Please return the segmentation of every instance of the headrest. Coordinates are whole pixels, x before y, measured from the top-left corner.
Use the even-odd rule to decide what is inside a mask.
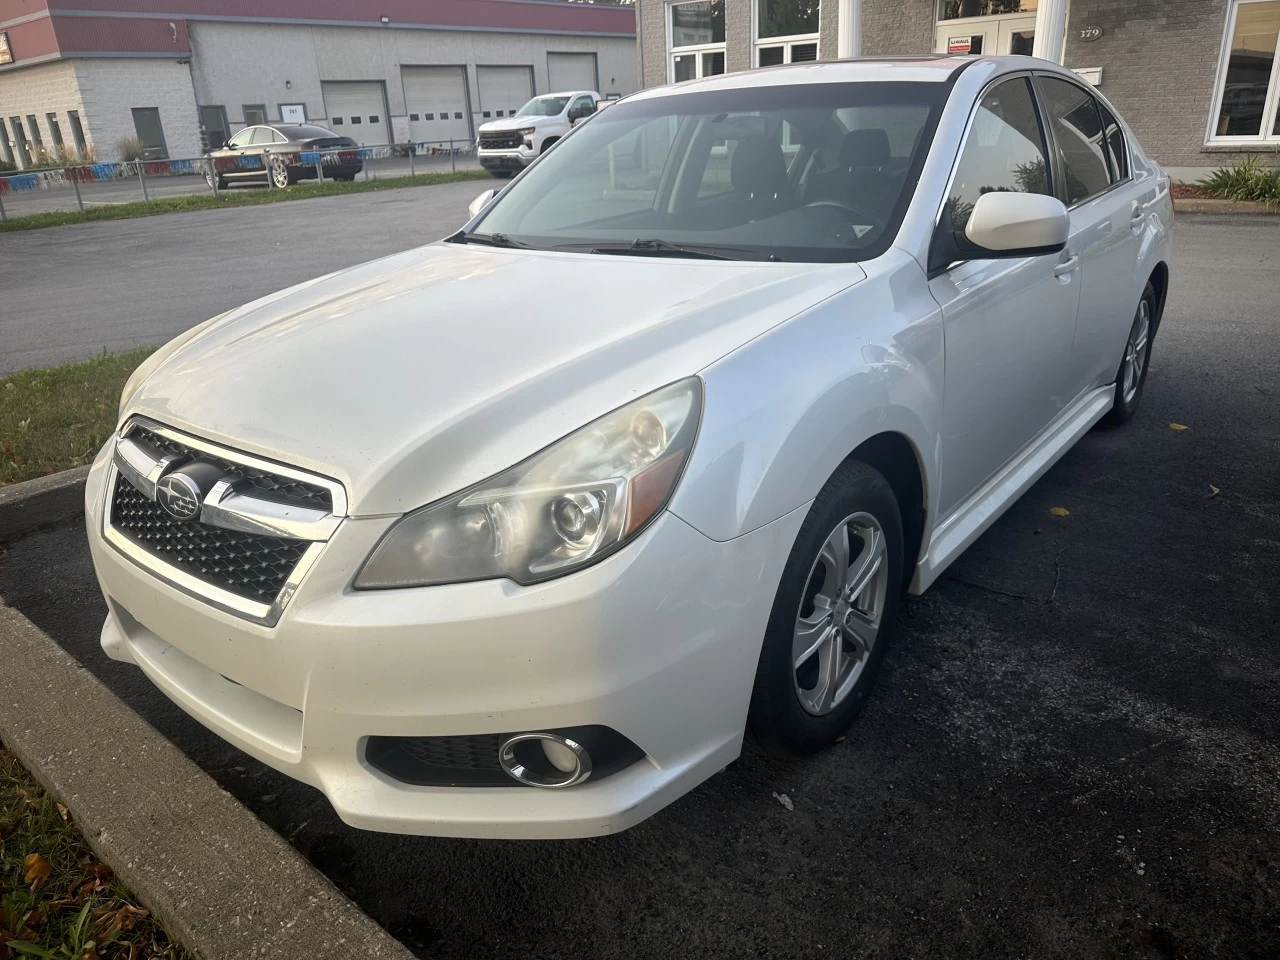
[[[839,162],[841,166],[850,167],[883,166],[890,161],[890,148],[888,135],[884,129],[876,128],[853,130],[845,135],[841,145]]]

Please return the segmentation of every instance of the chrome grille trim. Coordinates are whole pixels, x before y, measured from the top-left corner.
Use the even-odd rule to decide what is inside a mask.
[[[324,544],[345,518],[348,503],[344,487],[335,481],[223,447],[143,418],[134,418],[121,430],[107,474],[102,525],[102,537],[130,561],[184,593],[222,611],[266,627],[274,626],[323,550]],[[323,511],[255,496],[240,489],[243,484],[221,481],[215,484],[201,510],[199,523],[248,534],[310,542],[271,603],[262,603],[213,584],[167,561],[112,525],[118,483],[128,483],[147,499],[155,500],[157,484],[166,471],[186,458],[167,454],[155,458],[144,446],[129,438],[141,428],[194,451],[259,472],[323,489],[329,495],[332,511]]]

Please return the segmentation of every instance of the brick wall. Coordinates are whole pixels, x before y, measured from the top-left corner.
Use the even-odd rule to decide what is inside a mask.
[[[863,0],[863,56],[905,56],[933,53],[936,31],[937,0]]]
[[[1103,79],[1099,90],[1116,105],[1152,157],[1165,166],[1208,167],[1231,162],[1241,151],[1237,148],[1204,147],[1226,18],[1227,0],[1072,0],[1065,56],[1066,65],[1073,68],[1103,67]],[[1094,42],[1083,42],[1078,38],[1081,28],[1102,27],[1104,36]]]
[[[83,119],[85,110],[77,83],[74,65],[65,61],[37,65],[0,74],[0,114],[9,149],[0,144],[0,159],[12,159],[25,167],[26,163],[18,159],[17,139],[11,119],[18,116],[25,139],[32,143],[28,116],[34,115],[43,145],[48,151],[54,148],[54,139],[47,117],[48,112],[56,113],[63,140],[69,149],[75,147],[67,111],[78,111]]]

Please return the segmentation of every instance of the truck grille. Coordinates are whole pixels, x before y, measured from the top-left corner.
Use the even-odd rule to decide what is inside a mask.
[[[479,149],[516,149],[521,145],[523,138],[517,131],[503,131],[501,132],[480,132],[479,137]]]
[[[123,476],[117,476],[113,495],[110,522],[113,527],[148,552],[204,582],[246,599],[269,605],[273,602],[310,545],[308,541],[284,539],[238,532],[203,524],[196,520],[180,521],[170,516],[161,506],[138,491]]]

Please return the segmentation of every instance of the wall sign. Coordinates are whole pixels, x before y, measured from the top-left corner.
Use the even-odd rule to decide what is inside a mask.
[[[1104,33],[1104,28],[1097,26],[1092,26],[1081,29],[1079,33],[1079,40],[1083,42],[1091,42],[1100,39]]]
[[[282,122],[286,123],[297,124],[305,123],[305,104],[281,104],[281,110]]]
[[[967,54],[971,51],[972,45],[972,37],[953,37],[948,39],[947,48],[949,54]]]
[[[0,65],[13,63],[13,59],[8,40],[7,32],[0,32]]]

